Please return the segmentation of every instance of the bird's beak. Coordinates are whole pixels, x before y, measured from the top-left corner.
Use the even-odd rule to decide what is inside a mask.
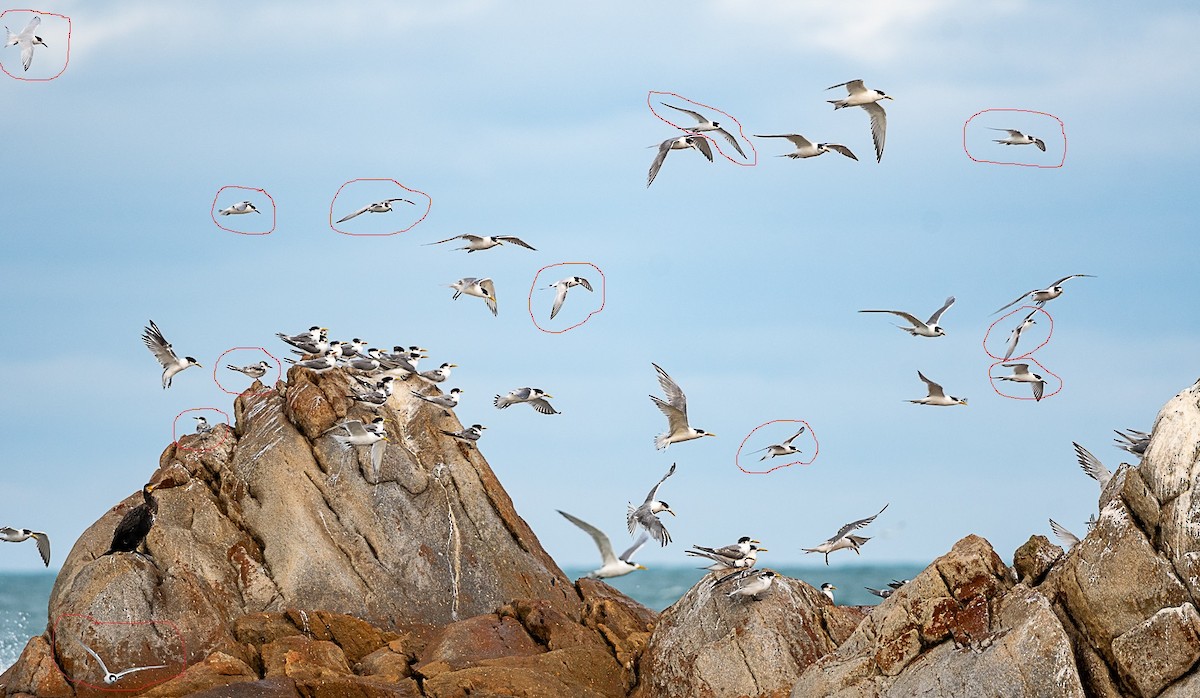
[[[759,540],[753,539],[750,540],[751,543],[759,544],[763,543]]]
[[[157,490],[157,485],[152,484],[148,484],[145,489],[148,491],[153,492],[156,488]]]
[[[959,404],[966,406],[968,403],[967,399],[964,398],[959,401]]]
[[[767,552],[768,550],[769,549],[759,547],[761,548],[757,548],[757,552]]]
[[[707,432],[706,431],[705,436],[711,436],[713,437],[718,436],[715,433]]]
[[[639,564],[637,566],[636,564],[636,569],[641,570],[647,570],[648,568],[643,565]]]
[[[885,96],[885,98],[891,100],[895,101],[893,97],[891,96]]]
[[[547,398],[553,399],[554,396],[553,396],[549,394],[545,394],[544,397]]]
[[[676,516],[675,512],[669,508],[668,508],[663,511],[665,511],[673,516]]]
[[[329,330],[329,328],[321,327],[323,328],[319,328],[319,331],[322,332],[328,332]]]
[[[830,589],[832,590],[836,590],[839,588],[830,584]]]
[[[449,364],[449,367],[454,368],[458,367],[458,365],[454,364]]]

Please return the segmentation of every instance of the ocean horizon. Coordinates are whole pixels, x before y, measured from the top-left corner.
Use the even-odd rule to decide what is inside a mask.
[[[44,632],[48,621],[48,601],[57,575],[55,571],[39,572],[0,572],[0,587],[5,590],[0,596],[0,671],[6,670],[18,659],[29,638]],[[909,579],[925,568],[926,564],[912,563],[895,564],[774,566],[770,567],[785,576],[799,579],[817,588],[826,581],[839,588],[834,596],[838,605],[873,605],[881,600],[866,591],[864,587],[884,588],[892,579]],[[618,578],[606,580],[610,585],[655,611],[662,611],[675,602],[707,573],[693,566],[677,565],[673,566],[657,566]],[[590,568],[566,567],[562,569],[572,580],[586,575]]]

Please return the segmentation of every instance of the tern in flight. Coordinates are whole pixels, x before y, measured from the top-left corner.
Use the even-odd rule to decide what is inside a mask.
[[[426,246],[440,244],[460,239],[465,242],[466,246],[454,249],[461,250],[466,250],[468,253],[485,250],[507,243],[515,244],[530,250],[536,249],[519,238],[514,236],[482,236],[470,234],[463,234],[435,242],[425,244]]]
[[[455,290],[453,297],[456,301],[462,294],[482,298],[494,316],[498,314],[498,307],[494,282],[491,278],[466,277],[448,286]]]
[[[28,71],[31,66],[35,44],[47,47],[42,38],[34,34],[41,21],[41,16],[34,16],[20,33],[14,35],[6,26],[7,38],[5,47],[16,45],[21,46],[21,59],[24,70]]]
[[[654,540],[658,541],[664,547],[671,542],[671,536],[656,514],[663,512],[670,513],[672,517],[676,515],[667,502],[655,499],[658,488],[676,471],[676,464],[672,464],[669,470],[649,492],[642,504],[635,508],[631,503],[628,507],[627,518],[627,524],[630,535],[634,534],[638,526],[644,528]]]
[[[845,525],[833,536],[822,544],[810,549],[802,549],[807,553],[813,552],[824,554],[826,564],[829,565],[828,555],[832,552],[842,549],[852,549],[859,555],[859,549],[871,538],[852,535],[851,532],[865,527],[874,521],[889,505],[885,504],[885,507],[873,516],[851,522]]]
[[[162,389],[170,388],[174,375],[192,366],[201,367],[197,360],[190,356],[180,359],[174,352],[170,343],[165,338],[155,323],[151,320],[149,326],[144,328],[143,341],[164,369],[162,375]]]
[[[225,216],[255,213],[262,213],[249,201],[242,201],[219,211],[219,215]]]
[[[946,395],[941,385],[934,382],[927,378],[918,370],[918,377],[926,384],[928,391],[928,395],[923,398],[915,400],[908,400],[909,403],[937,406],[967,405],[967,399]]]
[[[787,157],[795,159],[816,157],[829,152],[836,152],[856,161],[859,159],[844,145],[832,143],[820,143],[814,144],[802,135],[796,134],[762,135],[754,134],[758,138],[784,138],[791,142],[796,148],[793,152],[783,154],[778,157]]]
[[[404,202],[415,205],[413,201],[402,198],[391,198],[385,200],[367,205],[353,212],[338,220],[337,223],[342,223],[365,213],[386,213],[393,211],[392,204],[396,202]]]
[[[34,538],[39,554],[47,568],[50,560],[50,541],[48,535],[43,532],[26,529],[16,529],[9,527],[2,527],[0,530],[0,540],[7,542],[19,543]]]
[[[1074,274],[1062,278],[1054,282],[1048,288],[1037,290],[1037,289],[1026,292],[1013,301],[997,310],[992,314],[996,314],[1028,298],[1035,303],[1038,307],[1042,307],[1047,301],[1052,300],[1063,294],[1063,288],[1062,284],[1069,279],[1082,277],[1095,278],[1094,275],[1082,274]]]
[[[647,188],[654,181],[668,154],[672,150],[685,150],[693,147],[700,152],[712,163],[713,157],[711,147],[704,136],[690,134],[683,136],[667,139],[658,145],[658,153],[649,170],[647,182]]]
[[[642,565],[633,563],[631,559],[646,543],[649,539],[649,535],[645,533],[638,537],[632,546],[622,553],[619,557],[615,556],[610,540],[602,531],[582,520],[560,510],[558,512],[578,527],[590,535],[598,548],[602,558],[602,566],[590,572],[585,576],[592,578],[606,579],[625,575],[639,569],[643,570],[648,569]]]
[[[896,315],[908,321],[913,327],[896,326],[915,337],[936,337],[945,336],[945,330],[938,324],[942,315],[955,303],[955,296],[949,296],[941,308],[934,312],[927,321],[923,322],[913,315],[904,311],[890,310],[860,310],[861,313],[886,313]]]
[[[743,158],[747,158],[737,139],[725,129],[719,126],[719,123],[711,120],[697,112],[660,102],[662,105],[687,114],[697,121],[697,124],[680,129],[689,132],[716,132],[723,136],[738,152]]]
[[[559,281],[549,286],[552,289],[556,289],[556,294],[550,317],[553,320],[559,312],[567,296],[568,289],[575,286],[580,286],[591,292],[594,290],[590,283],[585,277],[574,276]]]
[[[166,668],[167,665],[160,665],[130,668],[120,672],[115,672],[110,671],[101,658],[88,646],[84,643],[83,647],[97,662],[105,674],[103,680],[106,685],[112,685],[126,675],[145,670]]]
[[[837,109],[854,106],[862,107],[869,114],[873,140],[877,157],[877,163],[881,161],[886,135],[886,113],[879,102],[885,99],[892,100],[893,98],[878,90],[865,88],[863,80],[859,79],[832,86],[826,89],[834,89],[838,87],[846,87],[848,94],[846,98],[839,100],[827,100]]]
[[[1033,316],[1039,311],[1035,309],[1030,312],[1019,325],[1012,330],[1006,344],[1006,351],[1003,360],[1007,361],[1011,357],[1015,350],[1024,331],[1028,329],[1037,322],[1033,320]]]
[[[676,382],[658,365],[652,363],[658,374],[660,385],[667,396],[665,400],[652,395],[649,397],[668,419],[668,431],[656,437],[655,443],[657,450],[665,450],[670,444],[716,435],[700,429],[692,428],[688,423],[686,397]]]
[[[1046,146],[1043,140],[1032,136],[1025,135],[1021,131],[1013,129],[1005,129],[988,127],[992,130],[1005,131],[1010,135],[1005,139],[995,139],[994,142],[1006,145],[1036,145],[1041,151],[1046,152]]]
[[[750,453],[754,453],[765,450],[769,452],[761,458],[760,461],[779,456],[797,454],[801,452],[800,449],[792,445],[793,441],[805,432],[806,428],[802,426],[796,433],[781,443],[769,445],[769,446]]]
[[[511,405],[521,403],[527,403],[536,411],[543,414],[560,414],[546,399],[553,399],[553,396],[538,388],[523,387],[510,391],[506,396],[496,395],[494,399],[494,405],[499,409],[504,409]]]
[[[1042,399],[1046,382],[1040,375],[1029,371],[1029,364],[1023,363],[1013,363],[1011,364],[1002,364],[1004,367],[1013,368],[1015,373],[1007,376],[997,376],[997,379],[1002,380],[1016,382],[1022,382],[1031,384],[1033,396],[1037,402]]]

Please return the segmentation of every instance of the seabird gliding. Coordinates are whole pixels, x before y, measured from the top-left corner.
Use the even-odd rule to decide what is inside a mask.
[[[620,557],[615,556],[610,540],[602,531],[582,520],[565,512],[558,510],[560,514],[591,536],[600,552],[602,559],[602,567],[589,572],[586,577],[604,579],[626,575],[638,569],[645,570],[643,565],[633,563],[631,559],[645,544],[649,539],[649,535],[645,533],[639,536],[632,546],[622,553]]]
[[[852,535],[851,532],[865,527],[874,521],[888,506],[887,504],[875,515],[846,524],[833,536],[822,544],[810,549],[802,549],[807,553],[813,552],[824,554],[826,564],[829,565],[828,555],[832,552],[842,549],[852,549],[859,555],[859,549],[871,538]]]
[[[677,383],[657,364],[651,363],[658,373],[660,385],[666,395],[665,400],[652,395],[648,396],[668,419],[668,431],[657,436],[655,441],[656,449],[663,450],[672,444],[708,436],[716,436],[716,434],[693,428],[688,423],[686,397]]]

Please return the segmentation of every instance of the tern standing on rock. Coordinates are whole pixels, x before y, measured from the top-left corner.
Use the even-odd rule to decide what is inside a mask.
[[[840,100],[827,100],[837,109],[854,106],[862,107],[869,114],[873,141],[877,155],[877,162],[881,162],[886,136],[886,113],[879,102],[885,99],[892,100],[893,98],[878,90],[865,88],[863,80],[858,79],[826,88],[833,89],[839,87],[846,87],[848,91],[848,97]]]

